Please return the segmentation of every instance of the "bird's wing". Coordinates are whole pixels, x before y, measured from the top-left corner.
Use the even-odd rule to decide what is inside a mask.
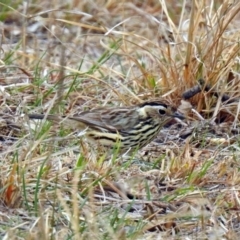
[[[82,114],[74,116],[69,118],[69,120],[72,120],[83,123],[90,128],[102,131],[118,132],[123,130],[125,131],[129,131],[127,130],[133,127],[133,126],[136,122],[136,113],[129,108],[114,108],[110,109],[97,109],[93,111],[83,112]],[[129,117],[130,112],[131,113],[131,117],[129,119]]]
[[[62,116],[49,114],[46,119],[62,123],[67,125],[73,129],[83,129],[87,127],[100,131],[105,132],[127,132],[137,123],[138,115],[137,111],[134,111],[134,108],[118,107],[120,108],[100,108],[89,111],[86,111],[74,116]],[[29,118],[36,119],[43,119],[46,117],[42,114],[28,114]]]

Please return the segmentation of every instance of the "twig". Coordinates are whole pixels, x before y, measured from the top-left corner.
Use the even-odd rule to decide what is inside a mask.
[[[196,85],[186,91],[182,94],[182,98],[186,100],[191,98],[197,94],[203,91],[207,92],[209,91],[213,96],[217,97],[221,96],[221,101],[224,102],[230,103],[237,102],[240,100],[238,99],[230,99],[230,96],[229,96],[225,94],[222,95],[217,92],[210,84],[206,84],[204,79],[199,79],[198,81],[198,85]]]

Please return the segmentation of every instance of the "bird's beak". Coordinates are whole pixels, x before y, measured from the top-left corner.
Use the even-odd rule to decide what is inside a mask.
[[[173,115],[172,113],[172,117],[181,119],[181,120],[185,119],[184,115],[181,114],[177,112],[176,111]]]

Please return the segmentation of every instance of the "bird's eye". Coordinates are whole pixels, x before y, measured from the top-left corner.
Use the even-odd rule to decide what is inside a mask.
[[[166,111],[165,113],[165,110],[159,109],[159,113],[162,115],[165,115]]]

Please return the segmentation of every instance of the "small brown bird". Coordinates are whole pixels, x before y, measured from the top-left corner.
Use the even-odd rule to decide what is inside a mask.
[[[174,118],[178,118],[183,119],[183,116],[173,111],[171,107],[159,101],[154,101],[150,102],[146,102],[133,106],[127,107],[103,108],[99,108],[83,112],[78,115],[70,116],[69,117],[54,115],[47,115],[45,119],[50,120],[67,125],[76,130],[86,130],[85,136],[91,141],[107,148],[111,147],[112,148],[117,147],[120,143],[120,151],[123,152],[139,149],[145,146],[153,140],[158,134],[161,128],[169,121]],[[40,114],[29,114],[29,119],[44,119],[46,115]]]

